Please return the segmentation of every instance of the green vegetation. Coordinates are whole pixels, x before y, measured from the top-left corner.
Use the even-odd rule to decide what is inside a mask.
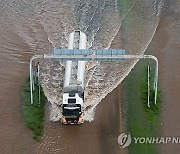
[[[157,124],[158,120],[158,118],[157,118],[160,113],[160,90],[158,86],[157,102],[157,104],[154,104],[155,93],[153,84],[154,82],[154,67],[151,67],[150,76],[150,108],[147,107],[148,92],[147,85],[147,76],[148,74],[146,70],[146,74],[145,78],[143,78],[141,85],[141,98],[144,105],[144,107],[146,114],[147,119],[150,124],[155,125]]]
[[[150,108],[148,108],[147,103],[147,69],[148,63],[143,60],[142,60],[137,63],[135,67],[126,78],[123,83],[123,97],[124,95],[123,101],[125,105],[127,125],[126,127],[127,131],[131,133],[132,137],[150,137],[155,136],[158,132],[159,131],[157,127],[159,112],[160,114],[160,93],[158,89],[158,96],[157,103],[155,106],[154,101],[154,94],[153,85],[154,73],[153,64],[149,65],[153,67],[151,67],[150,81],[151,85],[150,87],[151,91],[150,98]],[[134,154],[139,154],[144,153],[149,154],[153,154],[157,153],[155,144],[138,144],[132,143],[128,148],[128,152]]]
[[[30,102],[30,86],[29,79],[28,79],[23,86],[22,91],[22,113],[26,124],[28,128],[30,128],[33,132],[33,138],[37,140],[37,141],[39,140],[41,135],[42,135],[43,128],[44,116],[45,111],[44,107],[46,102],[46,99],[44,94],[41,88],[41,103],[42,104],[38,105],[38,86],[35,86],[34,95],[34,102],[32,105]]]

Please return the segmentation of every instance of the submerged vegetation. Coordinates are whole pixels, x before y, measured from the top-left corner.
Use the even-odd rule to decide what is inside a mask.
[[[154,77],[154,73],[153,64],[149,65],[151,66],[150,77],[150,108],[148,107],[147,102],[148,91],[147,88],[147,69],[148,63],[143,60],[142,60],[138,62],[134,68],[126,78],[123,82],[123,97],[124,95],[123,101],[125,105],[126,111],[126,118],[127,116],[126,122],[127,124],[126,128],[128,132],[130,132],[132,136],[137,137],[139,136],[144,137],[150,137],[155,136],[159,132],[158,127],[158,119],[160,112],[160,91],[158,87],[158,89],[157,104],[154,104],[154,91],[153,87]],[[152,154],[157,153],[156,145],[152,144],[138,144],[132,143],[128,148],[129,153],[137,154],[141,153]]]
[[[30,83],[28,78],[23,86],[22,91],[22,113],[26,124],[28,128],[30,128],[33,132],[33,138],[37,140],[39,140],[41,135],[42,135],[43,127],[44,118],[45,108],[46,99],[44,94],[41,87],[40,104],[39,106],[38,101],[39,97],[38,92],[38,86],[36,85],[33,93],[34,97],[34,102],[32,105],[30,102]]]

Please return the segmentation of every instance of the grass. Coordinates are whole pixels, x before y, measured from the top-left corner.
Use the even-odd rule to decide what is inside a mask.
[[[22,91],[22,113],[26,124],[28,128],[32,130],[33,132],[33,138],[39,141],[43,131],[43,127],[45,108],[46,99],[44,94],[41,88],[41,103],[42,104],[38,105],[38,87],[36,84],[35,88],[33,95],[34,93],[34,102],[32,105],[30,102],[30,83],[28,78],[23,86]]]
[[[158,96],[157,103],[158,104],[154,105],[154,91],[152,85],[151,88],[150,102],[151,108],[147,108],[147,67],[148,63],[143,60],[142,60],[137,63],[135,67],[126,78],[123,82],[123,101],[125,105],[126,114],[127,120],[126,118],[127,128],[126,128],[128,132],[130,132],[133,137],[139,137],[137,136],[147,137],[151,137],[156,134],[158,130],[157,127],[158,119],[160,111],[160,92],[158,89]],[[128,148],[128,152],[134,154],[145,154],[143,153],[149,154],[153,154],[157,153],[155,144],[136,144],[132,142],[132,143]],[[151,86],[153,82],[152,79],[154,79],[153,74],[154,76],[154,71],[152,68],[151,73]]]
[[[154,104],[154,100],[155,92],[153,87],[154,71],[155,73],[154,68],[155,67],[151,67],[150,76],[150,80],[151,78],[150,83],[150,108],[147,107],[147,101],[148,97],[147,99],[148,94],[147,85],[147,79],[143,78],[143,80],[141,84],[141,98],[144,105],[145,111],[146,116],[148,121],[151,125],[156,125],[158,121],[158,118],[157,118],[160,113],[160,103],[161,99],[160,101],[161,96],[159,87],[158,86],[157,97],[157,102],[158,103]],[[146,78],[148,74],[147,75],[147,70],[146,73]]]

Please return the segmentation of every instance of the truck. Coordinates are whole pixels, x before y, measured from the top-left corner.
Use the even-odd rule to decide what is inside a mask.
[[[84,94],[84,90],[85,70],[85,66],[86,62],[84,61],[66,61],[65,71],[63,89],[63,100],[61,108],[62,112],[61,122],[64,124],[81,124],[84,122],[83,115]],[[86,49],[87,42],[87,38],[85,34],[83,32],[79,31],[73,31],[69,36],[68,45],[68,49]]]

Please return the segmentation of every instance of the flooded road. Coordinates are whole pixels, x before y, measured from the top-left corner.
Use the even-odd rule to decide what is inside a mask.
[[[162,13],[158,27],[155,35],[149,47],[149,50],[156,55],[159,59],[160,67],[159,80],[162,93],[161,115],[160,120],[160,129],[161,131],[160,136],[169,137],[180,137],[180,120],[179,122],[180,116],[179,114],[180,110],[180,94],[179,96],[180,88],[180,32],[180,0],[170,1],[166,0],[163,8]],[[159,145],[159,153],[165,154],[174,153],[178,153],[180,150],[179,144],[172,144],[163,144]]]
[[[88,37],[88,48],[125,48],[127,53],[136,54],[143,54],[151,41],[156,31],[159,21],[159,17],[162,1],[146,0],[139,0],[125,4],[123,0],[119,0],[119,9],[117,6],[117,1],[113,0],[95,0],[91,1],[75,0],[59,0],[44,0],[18,1],[8,0],[4,1],[0,1],[0,60],[0,97],[1,101],[0,106],[0,119],[1,123],[0,128],[0,149],[1,153],[93,153],[121,153],[117,143],[117,138],[120,132],[119,106],[120,102],[119,94],[120,92],[118,85],[124,78],[137,61],[131,61],[116,63],[99,63],[89,64],[87,72],[86,101],[86,120],[92,123],[87,122],[80,126],[65,126],[57,122],[49,121],[49,111],[51,120],[57,121],[59,112],[56,105],[61,102],[61,94],[60,79],[63,79],[62,74],[64,73],[56,67],[64,65],[51,62],[42,64],[42,86],[49,101],[50,109],[47,108],[44,134],[40,143],[35,142],[32,138],[31,133],[24,125],[23,119],[21,118],[20,103],[20,94],[21,86],[28,75],[28,65],[30,57],[34,54],[50,53],[53,48],[65,48],[67,45],[67,38],[70,32],[76,29],[82,30]],[[59,72],[57,76],[50,77],[57,71]],[[166,79],[161,77],[162,83]],[[57,81],[60,85],[54,86]],[[112,93],[109,92],[116,88]],[[104,97],[109,93],[108,97]],[[172,59],[169,59],[172,64]],[[162,88],[167,92],[167,89]]]
[[[119,127],[120,121],[118,112],[119,112],[120,99],[114,96],[118,96],[120,92],[120,88],[116,88],[115,90],[104,99],[100,105],[98,105],[95,119],[90,123],[86,121],[83,125],[77,126],[71,126],[63,125],[57,122],[52,122],[46,121],[45,134],[41,143],[37,149],[37,153],[41,154],[46,153],[70,153],[74,154],[79,153],[106,153],[112,153],[117,154],[121,152],[119,147],[117,143],[117,137],[119,134]]]

